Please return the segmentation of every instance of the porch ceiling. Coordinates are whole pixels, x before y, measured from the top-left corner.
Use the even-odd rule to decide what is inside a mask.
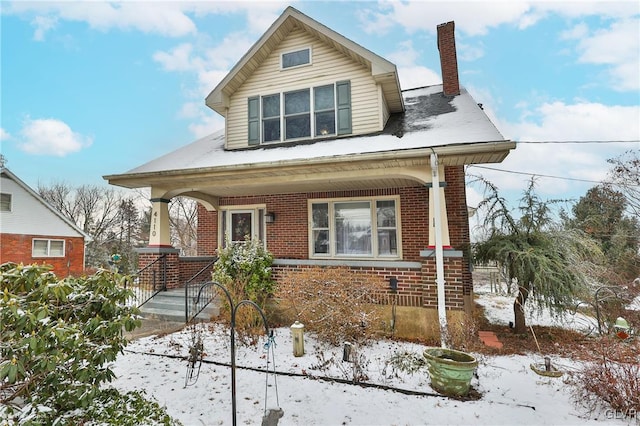
[[[387,152],[383,157],[379,155],[368,155],[321,158],[291,161],[284,161],[266,164],[248,164],[232,167],[199,168],[107,176],[109,183],[129,188],[148,187],[160,190],[168,197],[187,195],[197,198],[201,195],[213,197],[240,196],[364,189],[401,187],[423,185],[431,181],[430,158],[431,150],[421,149],[391,153]],[[508,147],[498,150],[493,150],[459,153],[439,153],[439,160],[442,165],[460,165],[478,163],[496,163],[502,161],[510,151]]]

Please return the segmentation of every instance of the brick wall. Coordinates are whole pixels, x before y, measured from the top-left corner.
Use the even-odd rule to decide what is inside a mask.
[[[399,188],[346,191],[336,191],[220,198],[220,206],[266,204],[266,210],[275,214],[275,222],[266,224],[267,247],[276,259],[308,259],[308,199],[329,199],[355,197],[399,196],[401,209],[400,215],[403,249],[403,261],[421,262],[422,268],[354,268],[364,275],[371,274],[383,277],[386,283],[392,275],[398,278],[398,291],[396,296],[387,289],[381,290],[381,300],[389,300],[393,295],[400,306],[421,306],[431,308],[437,307],[437,295],[435,277],[435,258],[421,258],[420,251],[427,248],[429,239],[428,212],[428,188],[420,186]],[[462,258],[445,258],[446,303],[448,308],[455,310],[462,309],[464,304],[463,296],[471,293],[472,284],[469,266],[469,232],[464,170],[464,166],[446,166],[445,171],[445,180],[447,184],[445,191],[451,247],[464,253]],[[200,205],[198,212],[198,253],[201,257],[214,255],[217,248],[218,217],[215,211],[209,212]],[[305,266],[275,266],[274,271],[275,279],[280,278],[285,270],[300,268]]]
[[[81,276],[84,272],[84,241],[82,237],[52,237],[40,235],[4,234],[0,234],[0,263],[11,262],[27,264],[42,264],[51,265],[55,274],[60,277],[73,276]],[[32,241],[34,238],[45,239],[65,240],[65,257],[32,257]]]

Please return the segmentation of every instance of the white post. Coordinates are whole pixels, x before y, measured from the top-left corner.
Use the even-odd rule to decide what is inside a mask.
[[[441,211],[440,207],[442,202],[440,198],[440,183],[437,154],[434,151],[430,158],[431,162],[434,205],[435,210],[434,215],[435,245],[436,270],[437,295],[439,326],[440,324],[441,347],[445,348],[448,338],[448,334],[445,299],[445,285],[444,272],[442,224]]]

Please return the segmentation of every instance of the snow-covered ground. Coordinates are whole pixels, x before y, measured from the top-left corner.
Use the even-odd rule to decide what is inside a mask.
[[[567,380],[569,373],[560,378],[543,377],[531,370],[530,365],[543,362],[539,353],[523,356],[488,356],[476,354],[480,364],[471,386],[480,396],[478,400],[462,401],[441,396],[431,389],[427,372],[423,370],[411,374],[395,368],[390,359],[403,353],[422,354],[426,346],[413,343],[382,341],[357,350],[362,370],[368,378],[365,383],[381,386],[373,387],[333,382],[324,378],[353,379],[354,364],[342,361],[342,348],[319,348],[310,333],[305,333],[305,356],[295,357],[289,328],[277,328],[275,332],[275,345],[265,351],[263,339],[257,347],[236,346],[236,395],[238,424],[260,424],[266,408],[281,407],[284,412],[279,425],[411,425],[428,424],[519,425],[638,424],[636,419],[622,419],[611,410],[592,413],[572,400],[573,387]],[[230,339],[227,329],[212,325],[194,330],[186,330],[161,337],[148,337],[131,342],[112,368],[118,377],[112,384],[122,390],[143,389],[185,425],[213,425],[232,424],[231,371],[225,364],[230,363]],[[512,299],[496,295],[481,286],[475,289],[479,300],[485,307],[490,320],[505,323],[511,319]],[[205,356],[197,382],[185,388],[186,360],[193,338],[198,332],[203,339]],[[580,363],[554,356],[553,365],[567,372],[578,370]],[[527,319],[534,324],[546,325],[553,318],[535,315]],[[245,368],[266,369],[268,351],[269,369],[287,374],[276,375]],[[573,317],[573,325],[580,326],[584,319]],[[571,326],[566,320],[562,325]]]

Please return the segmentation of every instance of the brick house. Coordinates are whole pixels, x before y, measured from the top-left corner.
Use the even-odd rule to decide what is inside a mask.
[[[439,299],[436,280],[444,287],[447,315],[456,316],[472,308],[472,288],[469,252],[470,241],[465,189],[465,164],[501,162],[516,144],[505,140],[470,94],[459,84],[453,22],[438,26],[438,39],[444,84],[402,91],[395,65],[289,6],[206,98],[206,105],[226,119],[224,129],[122,174],[104,176],[112,184],[129,188],[150,187],[153,210],[150,244],[141,254],[143,264],[163,253],[173,258],[175,285],[179,285],[181,260],[169,242],[168,201],[175,196],[188,196],[198,201],[198,251],[200,256],[213,256],[226,239],[241,240],[247,233],[262,240],[275,258],[275,276],[311,266],[346,266],[365,275],[381,275],[392,287],[398,306],[398,325],[404,321],[406,335],[430,333]]]
[[[85,264],[85,242],[91,238],[48,203],[7,168],[1,167],[0,201],[0,263],[11,262],[26,264],[50,264],[58,277],[83,275]]]

